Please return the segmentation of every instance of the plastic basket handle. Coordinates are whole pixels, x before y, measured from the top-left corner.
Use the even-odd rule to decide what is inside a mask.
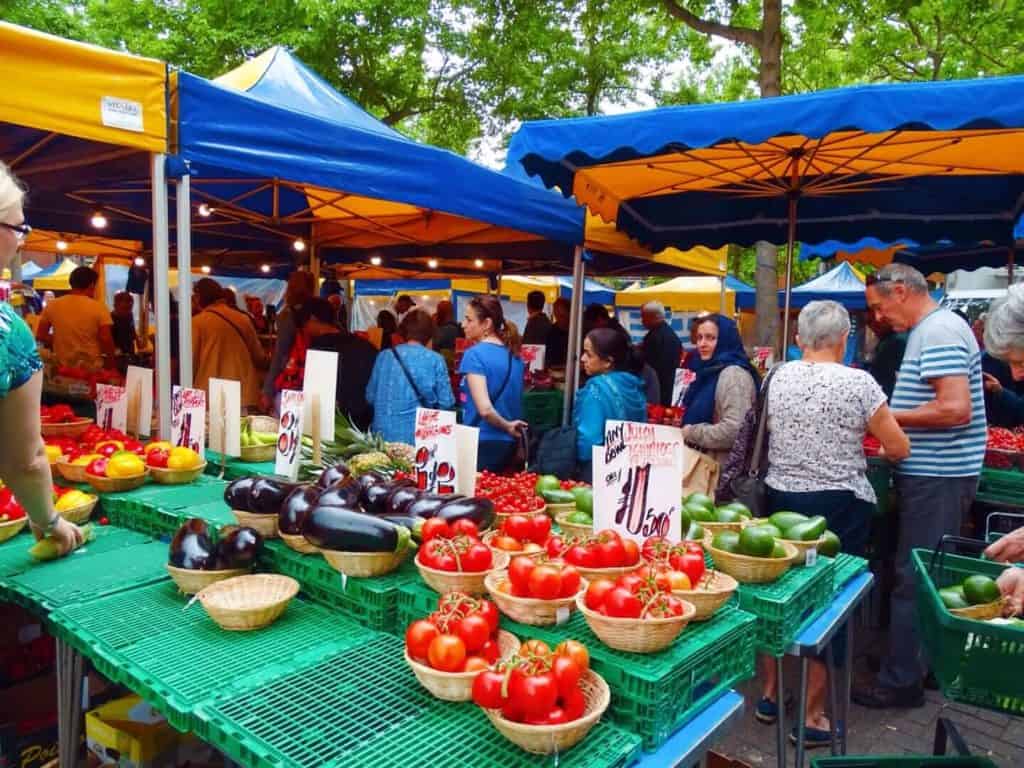
[[[980,540],[947,534],[942,536],[935,549],[932,554],[929,564],[929,572],[934,574],[935,568],[937,558],[941,569],[946,551],[947,545],[953,544],[973,550],[980,553],[989,545],[985,542]]]

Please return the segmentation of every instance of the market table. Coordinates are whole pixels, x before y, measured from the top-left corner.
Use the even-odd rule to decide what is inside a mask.
[[[741,718],[744,710],[744,699],[742,695],[733,690],[729,690],[710,703],[704,711],[677,731],[669,740],[653,753],[645,753],[632,768],[687,768],[702,761],[712,744],[719,740],[732,725]]]
[[[225,470],[223,479],[230,481],[243,477],[255,475],[273,475],[275,466],[274,461],[264,462],[246,462],[239,458],[228,458],[225,464]],[[220,476],[222,457],[218,452],[207,450],[206,455],[207,461],[206,474],[216,476]]]

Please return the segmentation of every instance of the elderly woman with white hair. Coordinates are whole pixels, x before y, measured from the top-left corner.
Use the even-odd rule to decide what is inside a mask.
[[[878,438],[886,456],[895,461],[909,456],[910,443],[888,407],[884,392],[869,373],[842,365],[850,329],[850,318],[845,308],[833,301],[815,301],[805,305],[798,318],[797,342],[803,357],[775,368],[768,383],[767,408],[769,437],[767,483],[770,512],[787,510],[809,515],[824,515],[830,529],[840,537],[844,552],[864,556],[876,498],[867,477],[863,441],[867,432]],[[805,746],[824,746],[830,743],[830,726],[824,711],[826,673],[823,663],[812,664],[805,719]],[[772,723],[777,717],[775,665],[762,660],[763,692],[755,714],[760,721]]]

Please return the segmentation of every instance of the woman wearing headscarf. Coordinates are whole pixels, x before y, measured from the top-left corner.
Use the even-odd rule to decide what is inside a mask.
[[[682,427],[684,439],[720,462],[727,457],[748,412],[755,400],[760,378],[748,359],[735,322],[728,317],[715,314],[702,318],[694,330],[698,357],[691,366],[697,377],[686,390],[682,403],[686,408]]]

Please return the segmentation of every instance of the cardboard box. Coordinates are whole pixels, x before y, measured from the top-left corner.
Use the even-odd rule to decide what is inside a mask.
[[[85,714],[85,725],[87,748],[91,754],[97,757],[101,766],[116,766],[120,768],[175,768],[180,736],[157,711],[137,696],[128,696],[110,702]]]

